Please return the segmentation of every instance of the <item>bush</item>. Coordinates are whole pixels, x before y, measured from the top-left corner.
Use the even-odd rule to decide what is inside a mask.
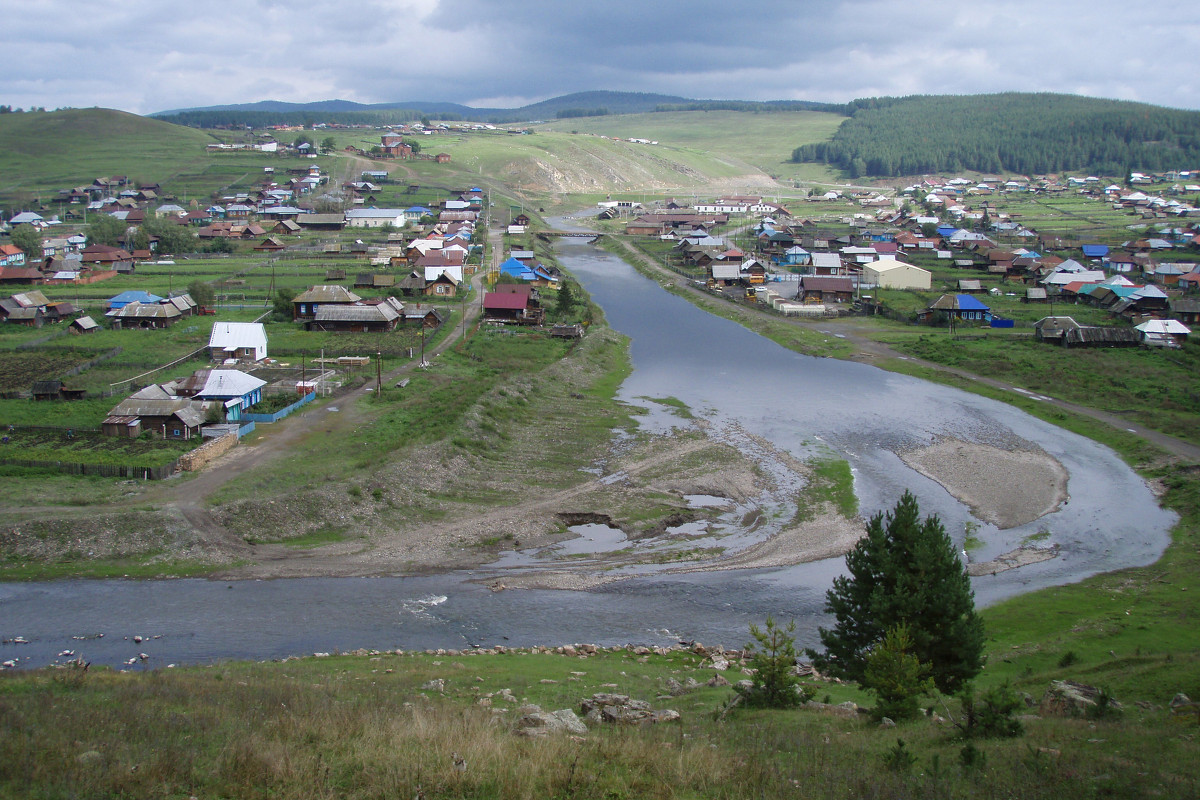
[[[894,721],[911,720],[919,714],[919,697],[931,693],[934,688],[929,665],[921,663],[917,656],[910,652],[912,648],[912,639],[907,625],[902,624],[889,629],[884,639],[868,656],[863,682],[864,687],[876,694],[879,702],[872,713],[877,720],[886,717]]]
[[[896,745],[886,751],[883,757],[884,766],[891,771],[900,773],[908,772],[918,759],[906,748],[905,742],[901,739],[897,739]]]
[[[962,695],[963,719],[958,725],[966,738],[1010,738],[1019,736],[1024,732],[1022,722],[1014,716],[1022,707],[1022,700],[1006,682],[989,690],[977,701],[972,687],[968,686]]]
[[[762,649],[755,649],[754,644],[747,644],[745,649],[753,651],[749,666],[754,670],[751,687],[736,689],[743,703],[750,706],[781,708],[796,706],[811,699],[814,691],[807,687],[802,687],[794,670],[797,656],[792,635],[795,629],[794,620],[785,627],[779,627],[769,615],[763,629],[752,623],[749,631]]]

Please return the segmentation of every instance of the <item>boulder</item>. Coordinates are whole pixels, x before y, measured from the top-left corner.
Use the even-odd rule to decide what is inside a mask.
[[[581,710],[587,722],[593,724],[612,724],[635,725],[676,720],[680,718],[677,711],[670,710],[654,711],[647,702],[633,699],[625,695],[606,693],[598,693],[581,701]]]
[[[433,679],[422,685],[421,690],[443,692],[445,687],[445,680],[440,678],[436,679]]]
[[[1096,708],[1102,689],[1067,680],[1052,681],[1042,698],[1039,708],[1042,713],[1070,716],[1086,715],[1090,709]],[[1121,705],[1114,700],[1109,699],[1109,706],[1114,709],[1120,709]]]
[[[539,710],[524,714],[517,720],[514,731],[517,735],[530,736],[543,736],[564,733],[578,735],[587,734],[587,727],[576,715],[571,709],[562,709],[554,712],[546,712]]]

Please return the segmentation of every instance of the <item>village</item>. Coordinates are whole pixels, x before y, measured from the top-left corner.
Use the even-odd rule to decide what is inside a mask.
[[[78,451],[89,436],[136,441],[206,442],[210,457],[172,459],[166,468],[120,464],[118,474],[165,478],[175,469],[198,468],[261,425],[277,421],[311,401],[400,368],[424,367],[426,348],[456,334],[455,324],[472,316],[488,327],[517,327],[569,339],[584,334],[580,322],[546,310],[563,279],[553,261],[536,254],[522,215],[489,241],[483,189],[448,189],[391,183],[387,170],[369,170],[335,187],[316,165],[305,165],[277,181],[274,167],[265,167],[257,189],[225,196],[203,208],[180,206],[157,185],[135,186],[123,175],[61,192],[69,212],[59,217],[24,211],[5,221],[6,243],[0,246],[0,283],[12,293],[0,299],[0,316],[14,349],[0,405],[36,400],[42,411],[8,414],[6,444],[17,444],[21,431],[59,430],[64,443],[6,449],[22,463],[67,463],[82,472],[113,473],[110,456],[93,465],[61,459],[63,448]],[[99,243],[86,219],[114,223],[115,243]],[[129,380],[110,367],[121,360],[137,375]]]
[[[10,435],[31,422],[112,439],[220,440],[222,452],[259,425],[275,422],[315,398],[424,359],[425,347],[476,313],[484,326],[511,326],[564,338],[584,335],[583,314],[558,296],[566,279],[554,262],[551,227],[531,209],[496,214],[485,188],[445,188],[401,180],[393,163],[419,157],[419,136],[460,131],[460,126],[418,124],[384,132],[370,149],[347,145],[342,155],[373,167],[336,181],[315,162],[311,136],[284,145],[268,133],[244,148],[276,158],[249,189],[188,202],[161,185],[113,175],[58,191],[58,214],[24,210],[4,221],[0,258],[0,285],[15,291],[0,300],[6,330],[29,329],[13,343],[26,354],[2,390],[8,401],[92,400],[88,411],[11,415]],[[1016,332],[1063,346],[1180,347],[1200,313],[1200,212],[1185,199],[1200,193],[1192,174],[1132,175],[1124,186],[1086,178],[932,179],[899,188],[812,188],[790,199],[734,194],[707,199],[603,200],[597,206],[596,233],[619,236],[693,283],[727,299],[805,320],[858,315],[927,326]],[[163,358],[175,344],[138,361],[132,379],[93,365],[130,346],[121,331],[144,331],[146,338],[180,326],[189,333],[174,359]],[[39,347],[78,349],[106,337],[80,370],[59,359],[30,362]],[[1030,209],[1068,199],[1083,225],[1030,219]],[[99,396],[113,398],[101,414],[94,406]],[[475,124],[488,135],[514,132]],[[449,154],[426,159],[450,164]]]
[[[1050,181],[970,181],[958,178],[908,186],[894,194],[871,191],[845,197],[835,190],[803,199],[803,215],[756,196],[731,196],[685,206],[670,199],[647,209],[638,204],[601,203],[600,219],[621,225],[627,235],[652,239],[641,248],[680,273],[735,301],[757,301],[785,316],[819,317],[907,311],[903,318],[925,325],[1013,328],[1015,317],[1033,328],[1037,338],[1066,346],[1127,346],[1178,347],[1200,315],[1200,231],[1200,210],[1179,198],[1200,192],[1200,185],[1171,186],[1168,197],[1109,184],[1100,189],[1097,178]],[[1061,196],[1069,192],[1114,214],[1140,221],[1123,225],[1131,238],[1112,244],[1042,231],[1001,209],[1032,198]],[[834,218],[810,212],[811,207],[840,202],[856,204],[860,210]],[[1056,303],[1060,313],[1069,306],[1100,310],[1104,316],[1086,312],[1083,325],[1068,313],[1054,314]],[[1149,176],[1134,173],[1135,182],[1185,180],[1189,175]],[[937,284],[942,289],[925,305],[914,306],[911,299],[928,295]],[[733,225],[740,235],[729,237],[717,233]]]

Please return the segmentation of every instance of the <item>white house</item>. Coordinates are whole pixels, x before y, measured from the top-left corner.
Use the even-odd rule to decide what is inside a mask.
[[[267,357],[267,341],[264,325],[260,323],[228,322],[216,322],[213,327],[210,337],[209,348],[213,360],[224,361],[232,359],[242,361],[261,361]]]
[[[359,208],[348,210],[345,217],[347,227],[381,227],[390,226],[400,228],[405,226],[407,219],[404,209],[386,208],[373,208]]]

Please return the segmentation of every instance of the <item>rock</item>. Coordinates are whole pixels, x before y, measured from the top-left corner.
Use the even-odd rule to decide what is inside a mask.
[[[646,656],[651,654],[651,650],[644,646],[638,646],[633,649],[633,654],[640,656]]]
[[[1074,716],[1085,714],[1088,710],[1096,707],[1102,689],[1067,680],[1052,681],[1041,701],[1040,707],[1041,713]],[[1110,699],[1108,705],[1114,709],[1121,709],[1120,703]]]
[[[893,728],[897,725],[891,718],[887,717],[882,717],[880,720],[880,727],[887,728]]]
[[[445,688],[445,680],[440,678],[436,679],[433,679],[421,686],[421,690],[443,692]]]
[[[91,764],[101,761],[103,756],[98,750],[90,750],[79,754],[76,758],[76,761],[80,764],[84,765]]]
[[[728,680],[722,675],[716,674],[706,682],[709,687],[718,687],[730,685]]]
[[[1181,708],[1190,706],[1192,701],[1190,699],[1185,693],[1179,692],[1174,696],[1170,702],[1170,707],[1173,711]]]
[[[587,726],[579,718],[572,709],[561,709],[553,712],[552,716],[560,723],[561,729],[567,733],[577,735],[585,735],[588,731]]]
[[[670,709],[665,709],[653,713],[651,721],[654,724],[678,721],[682,718],[678,711]]]
[[[581,701],[581,711],[589,724],[620,724],[633,725],[666,721],[672,721],[679,718],[678,711],[653,711],[647,702],[632,699],[625,695],[606,693],[597,693],[591,697]]]
[[[665,687],[670,696],[676,696],[684,694],[688,691],[679,681],[674,678],[668,678],[665,682]]]
[[[837,705],[837,707],[854,713],[858,713],[859,708],[855,702],[851,701],[846,701]]]
[[[694,653],[703,657],[708,655],[708,650],[700,642],[695,642],[692,647],[692,650]]]
[[[561,648],[561,653],[566,656],[574,657],[579,654],[575,647],[570,645],[566,645]]]
[[[752,680],[748,679],[744,679],[736,682],[735,688],[743,690],[749,690],[753,688],[754,684]]]
[[[543,736],[552,734],[567,733],[576,735],[587,734],[587,727],[569,708],[549,713],[540,711],[526,714],[519,718],[515,725],[515,734],[525,736]]]

